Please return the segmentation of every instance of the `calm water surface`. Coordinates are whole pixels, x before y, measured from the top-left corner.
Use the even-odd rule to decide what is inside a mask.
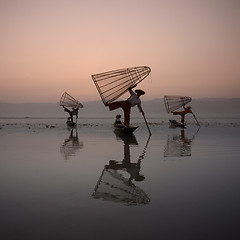
[[[170,128],[166,125],[151,125],[152,135],[149,139],[146,127],[142,125],[135,131],[134,135],[126,136],[116,133],[109,124],[95,126],[87,125],[81,125],[71,131],[66,126],[51,128],[37,123],[37,127],[32,125],[25,125],[21,127],[9,128],[4,125],[0,131],[0,150],[1,154],[0,183],[0,206],[1,214],[0,219],[2,239],[146,239],[238,239],[239,235],[240,200],[239,175],[240,163],[239,157],[240,151],[240,128],[228,126],[204,126],[199,129],[194,124],[183,130],[178,128],[174,129]]]

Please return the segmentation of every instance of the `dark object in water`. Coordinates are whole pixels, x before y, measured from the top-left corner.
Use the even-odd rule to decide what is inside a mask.
[[[175,121],[177,120],[169,120],[170,127],[178,127],[185,128],[186,126],[187,125],[182,123]]]

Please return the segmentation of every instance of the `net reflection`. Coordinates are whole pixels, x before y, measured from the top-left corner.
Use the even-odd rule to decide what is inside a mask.
[[[168,135],[168,137],[167,142],[164,151],[164,157],[184,157],[191,156],[191,146],[194,139],[199,130],[199,127],[197,131],[192,137],[187,137],[185,133],[185,130],[183,129],[180,130],[180,134],[176,135],[178,134]]]
[[[78,135],[77,128],[71,128],[70,132],[70,136],[64,140],[64,142],[60,147],[60,151],[66,161],[67,160],[72,156],[75,155],[78,150],[83,148],[83,144],[82,140],[81,143],[78,138]]]
[[[150,199],[146,193],[140,188],[133,183],[133,181],[140,182],[145,180],[145,176],[140,173],[141,167],[141,162],[144,158],[150,137],[148,140],[142,154],[138,158],[137,162],[131,162],[130,151],[130,146],[137,146],[138,144],[136,138],[133,134],[129,135],[125,135],[117,132],[115,132],[117,139],[121,139],[124,143],[124,157],[122,161],[110,160],[108,164],[104,166],[103,170],[99,179],[95,187],[94,192],[92,196],[96,199],[101,199],[107,201],[118,202],[128,206],[133,205],[145,205],[150,203]]]

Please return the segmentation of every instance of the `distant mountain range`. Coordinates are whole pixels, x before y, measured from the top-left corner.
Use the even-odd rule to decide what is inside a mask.
[[[38,118],[55,117],[66,117],[67,113],[63,111],[63,108],[59,106],[59,103],[23,103],[19,104],[5,103],[0,103],[0,118],[15,117],[34,117]],[[193,99],[190,104],[194,113],[199,117],[240,117],[240,98],[227,99],[211,98],[203,98],[201,99]],[[110,112],[107,107],[105,107],[101,101],[89,101],[83,103],[84,108],[79,110],[79,117],[102,117],[112,117],[117,114],[122,114],[122,110],[120,109]],[[163,99],[155,99],[148,101],[142,101],[142,107],[147,117],[165,117],[169,116],[166,111]],[[132,109],[132,117],[141,117],[137,107]]]

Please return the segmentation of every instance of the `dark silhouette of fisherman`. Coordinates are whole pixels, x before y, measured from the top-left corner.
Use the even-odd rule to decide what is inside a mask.
[[[177,111],[172,112],[174,116],[175,115],[180,115],[181,117],[181,123],[184,124],[185,124],[185,115],[189,113],[190,113],[196,118],[194,113],[192,112],[191,108],[192,108],[191,106],[185,107],[183,105],[184,110],[179,112]]]
[[[68,121],[71,121],[69,122],[74,123],[73,118],[73,116],[76,116],[76,120],[78,117],[78,112],[79,108],[74,108],[73,106],[72,110],[70,110],[64,106],[63,105],[64,111],[68,112],[70,116],[68,117]]]
[[[145,178],[145,176],[141,174],[140,173],[141,165],[141,161],[142,159],[140,157],[136,163],[132,163],[130,159],[130,149],[129,145],[138,145],[138,143],[134,135],[127,136],[124,134],[118,133],[116,132],[117,137],[121,138],[124,142],[124,158],[121,163],[115,160],[111,160],[109,161],[109,165],[105,165],[106,169],[112,169],[117,170],[122,169],[126,169],[126,170],[130,175],[129,179],[129,184],[133,184],[132,183],[133,180],[138,181],[143,181]]]
[[[107,107],[108,105],[110,111],[120,108],[122,108],[124,112],[124,125],[129,128],[131,107],[133,107],[137,105],[139,109],[139,111],[143,113],[143,111],[141,107],[141,103],[140,96],[145,94],[145,92],[143,90],[139,89],[135,90],[135,92],[131,89],[137,86],[136,83],[135,85],[129,88],[128,90],[131,96],[128,99],[124,101],[117,101],[107,104]]]

